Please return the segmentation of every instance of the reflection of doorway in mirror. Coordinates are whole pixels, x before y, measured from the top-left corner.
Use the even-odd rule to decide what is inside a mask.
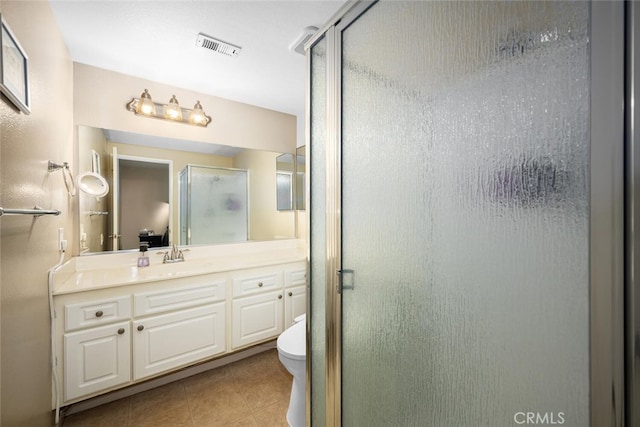
[[[170,240],[169,235],[169,226],[171,218],[170,200],[171,188],[172,164],[166,160],[148,159],[143,157],[127,156],[119,156],[119,176],[118,180],[119,192],[119,226],[120,236],[119,249],[138,249],[141,241],[152,242],[151,247],[166,246]]]

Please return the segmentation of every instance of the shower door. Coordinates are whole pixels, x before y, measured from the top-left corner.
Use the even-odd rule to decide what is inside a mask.
[[[621,285],[620,260],[622,145],[621,132],[603,130],[601,111],[615,124],[621,103],[621,73],[607,75],[609,88],[596,89],[595,79],[602,81],[601,67],[621,70],[612,65],[616,43],[603,49],[597,37],[613,32],[622,17],[619,6],[574,2],[439,2],[381,1],[361,7],[358,18],[341,20],[325,34],[337,60],[327,53],[328,96],[336,105],[321,117],[311,115],[311,125],[327,119],[326,160],[327,205],[311,205],[311,288],[326,283],[327,337],[326,425],[367,426],[505,426],[525,424],[601,425],[596,420],[620,416],[620,407],[600,409],[601,400],[611,399],[611,382],[601,376],[616,380],[612,393],[622,400],[621,372],[610,372],[610,364],[618,366],[621,332],[611,319]],[[311,300],[311,332],[324,323]],[[593,8],[615,8],[596,15],[605,23],[592,22]],[[313,246],[326,232],[326,254]],[[312,400],[321,392],[312,380]],[[314,262],[327,267],[314,275]],[[314,228],[314,216],[327,219]],[[594,54],[606,59],[595,66]],[[317,173],[311,170],[312,192]]]
[[[247,170],[194,165],[188,164],[180,174],[180,185],[181,191],[180,212],[181,244],[195,245],[200,244],[216,244],[242,242],[248,241],[248,174]]]

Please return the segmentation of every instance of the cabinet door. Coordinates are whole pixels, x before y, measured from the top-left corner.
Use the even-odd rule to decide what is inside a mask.
[[[232,345],[233,349],[278,336],[283,330],[283,298],[282,291],[281,291],[234,299],[233,302],[233,321],[232,332],[233,334]]]
[[[126,383],[130,380],[130,354],[131,346],[129,321],[115,324],[64,334],[64,397],[66,401]]]
[[[205,306],[137,320],[133,322],[133,375],[136,380],[177,367],[183,366],[188,364],[225,351],[225,302]]]
[[[306,286],[298,286],[286,289],[285,290],[284,316],[285,322],[284,328],[287,328],[293,324],[296,317],[302,314],[306,313]]]

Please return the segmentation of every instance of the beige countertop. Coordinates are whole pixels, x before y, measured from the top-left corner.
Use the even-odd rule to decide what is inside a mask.
[[[151,265],[147,267],[137,267],[138,253],[134,252],[100,255],[88,257],[74,257],[54,273],[54,295],[57,295],[158,281],[206,274],[219,273],[282,264],[305,261],[307,256],[304,248],[290,243],[268,244],[255,244],[233,245],[226,248],[216,246],[209,250],[205,247],[191,248],[185,254],[185,262],[162,264],[162,252],[156,252],[149,255]]]

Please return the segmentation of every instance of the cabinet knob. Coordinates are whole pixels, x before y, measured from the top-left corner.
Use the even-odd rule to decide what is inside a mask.
[[[263,282],[259,282],[258,285],[258,287],[262,287],[263,286]]]
[[[96,318],[97,316],[98,318],[103,316],[103,312],[102,310],[98,310],[95,314]]]
[[[282,294],[279,294],[278,297],[278,299],[282,299],[283,298]]]
[[[125,329],[123,328],[119,328],[117,332],[120,336],[121,335],[125,333]]]
[[[288,292],[288,296],[291,296],[289,297],[293,296],[293,293],[292,292]]]
[[[139,325],[137,328],[138,331],[140,331],[144,330],[144,326],[143,325]]]

